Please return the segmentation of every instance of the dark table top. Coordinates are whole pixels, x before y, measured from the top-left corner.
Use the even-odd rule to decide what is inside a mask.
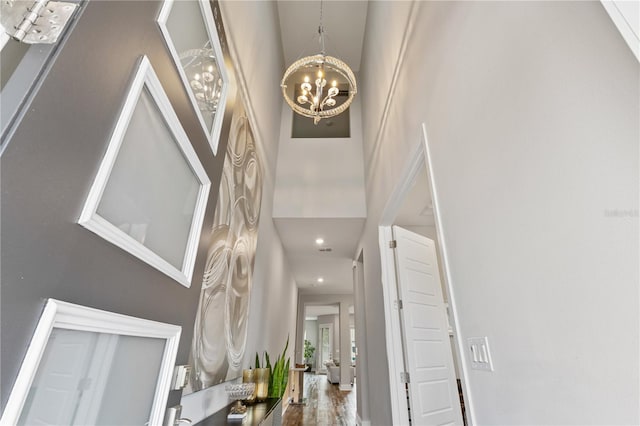
[[[280,401],[280,398],[268,398],[263,402],[247,405],[248,409],[247,414],[244,421],[240,420],[227,421],[227,414],[229,413],[231,406],[235,404],[235,402],[230,404],[217,412],[198,423],[194,426],[208,426],[231,425],[253,426],[257,426],[270,414]]]

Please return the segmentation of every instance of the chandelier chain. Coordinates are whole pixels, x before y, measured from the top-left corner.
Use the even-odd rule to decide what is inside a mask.
[[[320,40],[321,48],[321,52],[323,56],[326,55],[325,46],[324,32],[323,21],[323,0],[321,0],[320,3],[320,24],[318,29]]]
[[[320,0],[320,20],[318,28],[319,43],[321,48],[321,54],[309,56],[296,60],[285,72],[281,82],[282,93],[286,102],[296,113],[306,117],[313,118],[313,122],[317,125],[321,119],[335,116],[345,111],[352,102],[357,90],[356,80],[352,71],[346,63],[332,56],[327,56],[325,48],[325,30],[323,24],[323,0]],[[348,86],[347,98],[339,103],[336,98],[341,92],[338,84],[344,85],[345,81]],[[305,73],[302,82],[298,83],[291,81],[295,86],[289,90],[289,78],[299,73]],[[288,91],[293,90],[293,98]]]

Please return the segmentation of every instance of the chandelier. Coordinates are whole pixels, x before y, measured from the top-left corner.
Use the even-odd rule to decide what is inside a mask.
[[[210,42],[207,42],[203,48],[197,49],[191,49],[181,53],[179,56],[188,79],[199,108],[203,113],[207,113],[214,116],[217,110],[222,90],[222,79],[216,62],[216,58],[213,50],[210,46]]]
[[[287,103],[294,112],[306,117],[313,118],[314,124],[318,124],[321,119],[336,116],[343,112],[350,106],[357,91],[357,86],[355,77],[348,65],[339,59],[325,54],[325,34],[322,22],[322,0],[320,6],[320,24],[318,30],[321,52],[312,56],[307,56],[297,60],[286,70],[281,82],[282,93]],[[343,102],[339,102],[336,98],[341,93],[348,95]],[[329,80],[331,86],[326,88]]]

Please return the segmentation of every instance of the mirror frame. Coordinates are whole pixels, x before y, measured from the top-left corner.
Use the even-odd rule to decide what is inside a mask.
[[[180,339],[181,327],[173,325],[110,312],[52,299],[48,299],[29,346],[0,421],[0,425],[14,425],[18,422],[53,328],[57,328],[120,335],[153,338],[166,340],[148,424],[158,425],[162,424]]]

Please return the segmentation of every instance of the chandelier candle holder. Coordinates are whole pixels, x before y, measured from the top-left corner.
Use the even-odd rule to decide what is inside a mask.
[[[222,91],[222,86],[223,82],[219,71],[214,52],[207,41],[206,47],[199,49],[191,49],[179,55],[181,61],[189,80],[189,84],[193,92],[200,110],[212,116],[217,112]]]
[[[306,117],[313,118],[316,125],[324,118],[328,118],[341,114],[350,106],[357,91],[357,85],[355,77],[349,66],[341,60],[327,55],[325,51],[324,30],[322,23],[322,2],[321,0],[320,13],[320,24],[318,30],[321,48],[321,53],[316,55],[304,57],[294,62],[285,72],[281,82],[282,92],[286,102],[294,112]],[[339,104],[335,98],[340,92],[340,87],[347,87],[348,95],[345,101]],[[296,87],[299,83],[301,93],[296,97]],[[328,80],[332,82],[327,89]],[[293,91],[288,88],[293,84]]]

